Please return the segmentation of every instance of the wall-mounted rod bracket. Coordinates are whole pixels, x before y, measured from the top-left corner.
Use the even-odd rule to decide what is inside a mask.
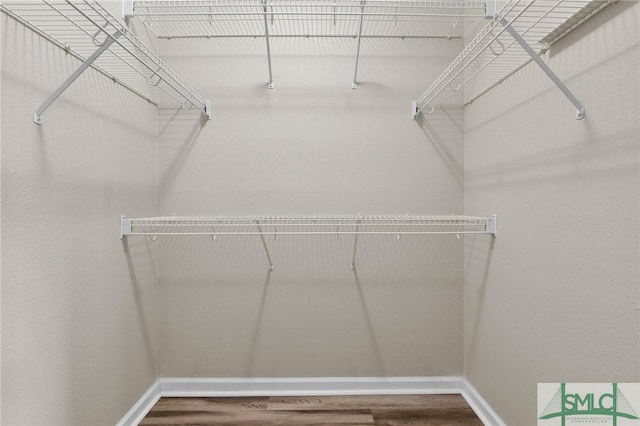
[[[133,0],[123,0],[122,3],[123,7],[122,11],[123,13],[123,17],[125,20],[134,16],[134,9]]]
[[[582,120],[585,116],[585,108],[564,83],[542,59],[534,50],[510,24],[506,19],[502,18],[499,22],[520,45],[539,66],[570,101],[577,108],[576,117],[577,120]]]
[[[270,50],[270,41],[268,24],[267,15],[267,1],[263,0],[263,11],[265,34],[268,63],[269,79],[268,88],[271,89],[274,87],[272,73],[271,57]]]
[[[357,42],[357,48],[355,66],[354,76],[352,84],[352,89],[357,89],[358,85],[357,84],[357,79],[358,67],[360,51],[362,35],[363,20],[364,16],[365,6],[365,1],[367,0],[362,0],[361,5],[361,9],[362,13],[360,16],[358,33]]]
[[[498,17],[499,13],[503,8],[506,4],[508,2],[504,0],[489,0],[485,2],[485,19],[495,19]]]
[[[62,84],[35,112],[33,118],[34,123],[40,125],[42,124],[42,115],[53,102],[83,73],[86,69],[90,67],[93,62],[104,53],[121,33],[117,30],[111,37],[107,37],[106,39],[92,55],[84,61],[78,69],[70,76]],[[95,35],[94,37],[94,43],[95,41]]]
[[[131,220],[126,218],[125,216],[121,216],[120,219],[120,239],[122,239],[126,236],[130,235],[132,233],[132,229]]]
[[[207,120],[211,120],[212,116],[211,106],[211,102],[210,100],[206,100],[205,103],[205,108],[204,115],[206,119]]]
[[[497,217],[498,216],[494,215],[488,218],[487,217],[487,222],[485,230],[487,234],[491,234],[494,238],[497,237]]]
[[[412,101],[412,119],[415,120],[416,120],[418,116],[420,111],[419,112],[418,102],[416,101]]]

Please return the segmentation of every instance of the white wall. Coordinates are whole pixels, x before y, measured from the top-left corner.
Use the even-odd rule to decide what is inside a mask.
[[[551,48],[549,63],[587,107],[587,118],[581,122],[574,119],[575,109],[533,63],[465,109],[465,213],[483,215],[497,213],[499,220],[499,237],[492,246],[481,240],[469,240],[465,248],[465,375],[508,425],[536,424],[536,382],[640,382],[639,291],[639,173],[639,73],[638,29],[640,3],[624,1],[608,8]]]
[[[354,39],[274,39],[272,45],[275,89],[267,90],[267,62],[264,40],[163,41],[159,50],[168,63],[213,102],[213,120],[201,127],[196,114],[169,109],[161,110],[159,166],[160,214],[197,215],[315,214],[445,214],[462,212],[462,119],[459,111],[439,116],[430,128],[411,120],[410,104],[451,60],[461,41],[363,40],[358,90],[351,90],[356,45]],[[267,240],[276,269],[270,275],[259,237],[206,237],[164,238],[158,242],[161,259],[161,327],[160,376],[246,377],[265,376],[433,376],[462,374],[462,241],[452,237],[362,237],[359,239],[356,275],[349,268],[354,239],[292,237]]]
[[[30,425],[115,424],[157,377],[157,319],[158,293],[155,281],[156,267],[150,249],[142,240],[124,246],[118,237],[120,214],[147,216],[156,213],[156,140],[157,110],[147,102],[90,69],[44,114],[42,127],[31,123],[34,110],[78,67],[79,62],[3,13],[2,18],[2,342],[2,425]]]

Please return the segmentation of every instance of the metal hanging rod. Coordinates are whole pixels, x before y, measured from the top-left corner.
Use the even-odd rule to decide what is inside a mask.
[[[585,115],[585,108],[572,92],[544,61],[541,57],[553,44],[597,13],[618,0],[510,0],[498,11],[487,11],[490,20],[454,60],[432,84],[412,105],[412,116],[415,120],[421,112],[432,113],[435,109],[448,102],[470,104],[531,62],[536,62],[552,81],[576,108],[576,119],[582,119]]]
[[[247,16],[297,16],[322,17],[359,16],[371,16],[376,17],[380,16],[389,17],[422,17],[445,18],[465,18],[484,17],[484,15],[454,14],[438,13],[440,14],[430,13],[390,12],[314,12],[292,11],[278,11],[254,12],[249,11],[245,12],[204,12],[200,13],[196,12],[190,13],[185,12],[175,13],[171,12],[159,13],[135,13],[139,17],[167,17],[171,18],[182,17],[222,16],[226,17]],[[171,21],[161,21],[165,23]],[[174,22],[179,19],[173,19]]]
[[[135,88],[135,92],[157,105],[150,95],[157,88],[180,103],[184,109],[194,108],[201,111],[209,120],[211,113],[210,102],[206,100],[172,70],[154,53],[121,23],[97,2],[93,0],[42,0],[37,2],[25,0],[5,0],[1,7],[4,12],[38,30],[38,34],[44,34],[57,45],[65,46],[66,52],[74,52],[74,57],[83,58],[83,63],[34,113],[34,123],[41,124],[42,115],[72,84],[89,67],[99,69],[103,75],[107,75],[128,88]]]
[[[264,38],[266,34],[252,34],[224,35],[200,35],[196,36],[192,35],[174,35],[160,36],[157,38],[170,40],[173,39],[204,39],[227,38]],[[362,39],[440,39],[446,40],[461,39],[461,36],[441,35],[426,35],[422,36],[418,35],[409,35],[409,36],[397,34],[380,36],[361,35]],[[358,35],[344,35],[322,34],[292,34],[288,35],[278,34],[269,34],[269,38],[348,38],[357,39]]]

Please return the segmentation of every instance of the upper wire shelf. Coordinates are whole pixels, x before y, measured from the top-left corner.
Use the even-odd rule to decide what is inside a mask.
[[[414,119],[421,110],[431,114],[438,107],[459,99],[460,94],[464,93],[464,105],[470,104],[532,61],[536,60],[513,35],[514,30],[537,56],[544,54],[553,44],[597,13],[618,0],[509,0],[489,21],[454,60],[419,98],[414,103],[413,109]],[[578,119],[584,116],[578,105]]]
[[[210,118],[210,104],[185,81],[171,69],[150,49],[101,5],[93,0],[3,0],[0,10],[54,43],[84,63],[36,113],[34,120],[38,125],[42,113],[87,67],[91,67],[156,105],[154,89],[159,89],[181,104],[184,109],[195,108]]]
[[[286,216],[263,215],[259,216],[203,216],[189,217],[177,216],[138,218],[121,218],[121,236],[138,235],[156,236],[161,235],[208,235],[213,237],[223,235],[351,235],[374,234],[405,235],[436,234],[496,234],[496,217],[479,217],[454,215],[444,216],[384,215],[380,216],[368,215],[312,216]]]
[[[159,38],[265,37],[264,16],[268,17],[268,37],[350,37],[355,38],[359,35],[364,38],[461,38],[463,23],[477,17],[484,17],[485,1],[371,0],[202,0],[198,1],[182,0],[131,0],[129,15],[139,17]]]

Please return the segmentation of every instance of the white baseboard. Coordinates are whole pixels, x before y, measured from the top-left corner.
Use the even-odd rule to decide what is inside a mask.
[[[157,403],[161,396],[160,389],[160,383],[157,379],[151,386],[132,407],[115,426],[129,426],[138,425],[152,408]]]
[[[242,396],[300,396],[323,395],[375,395],[408,394],[461,394],[485,425],[496,426],[507,426],[469,382],[457,376],[448,377],[355,377],[263,378],[160,378],[150,387],[119,422],[117,426],[137,425],[161,397],[219,397]]]
[[[500,418],[486,401],[468,381],[464,378],[462,385],[462,390],[461,394],[476,414],[485,425],[492,426],[507,426]]]
[[[350,377],[269,378],[159,378],[160,386],[162,396],[197,396],[204,397],[227,396],[298,396],[321,395],[363,395],[386,394],[459,394],[462,389],[462,377],[390,377],[386,378],[366,377]]]

